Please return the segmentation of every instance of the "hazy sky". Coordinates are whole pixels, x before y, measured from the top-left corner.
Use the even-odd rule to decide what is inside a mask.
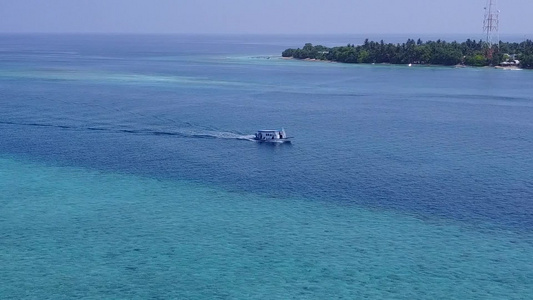
[[[319,34],[338,33],[482,33],[483,9],[487,0],[0,0],[0,32],[42,32],[111,33],[256,33],[260,34],[277,33],[315,33]],[[500,13],[500,34],[522,34],[533,35],[533,0],[497,0]]]

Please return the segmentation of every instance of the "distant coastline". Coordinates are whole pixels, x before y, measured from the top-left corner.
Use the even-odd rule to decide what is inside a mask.
[[[477,41],[468,39],[464,42],[448,42],[440,40],[423,42],[419,39],[415,41],[409,38],[404,44],[385,44],[383,40],[376,42],[366,39],[362,45],[349,44],[345,46],[335,47],[327,47],[320,45],[315,46],[310,43],[305,44],[302,48],[295,49],[291,48],[282,51],[282,57],[315,61],[324,61],[344,63],[409,65],[464,66],[482,67],[493,66],[505,69],[533,69],[533,41],[529,40],[519,43],[509,43],[501,42],[489,49],[483,41]]]
[[[425,64],[417,64],[413,65],[409,64],[405,66],[422,67],[442,67],[465,68],[470,68],[468,67],[477,68],[493,68],[505,70],[523,70],[520,66],[484,66],[480,67],[476,66],[469,66],[461,64],[450,66],[441,65]],[[342,64],[344,63],[330,60],[324,60],[308,58],[302,59],[291,57],[281,57],[281,59],[290,60],[297,60],[309,62],[330,63],[337,63]],[[360,63],[363,64],[367,64],[385,66],[391,65],[402,66],[402,64],[382,63]]]

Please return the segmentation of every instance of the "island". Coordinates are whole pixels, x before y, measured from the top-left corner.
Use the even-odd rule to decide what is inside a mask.
[[[432,41],[427,41],[408,39],[406,43],[396,44],[370,41],[366,39],[362,45],[349,44],[345,46],[327,47],[320,45],[313,46],[310,42],[306,44],[300,49],[287,49],[282,52],[282,57],[289,58],[319,60],[347,63],[405,64],[434,65],[451,66],[455,65],[480,67],[485,66],[518,67],[526,69],[533,69],[533,41],[529,40],[519,43],[502,42],[489,48],[485,42],[468,39],[464,42],[447,42],[442,40]]]

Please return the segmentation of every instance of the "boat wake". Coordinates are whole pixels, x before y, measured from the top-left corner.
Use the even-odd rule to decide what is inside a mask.
[[[204,130],[187,129],[185,130],[178,130],[178,132],[184,137],[196,138],[219,139],[247,140],[253,141],[253,135],[244,135],[240,133],[224,131]]]
[[[53,124],[41,122],[27,122],[5,121],[0,121],[0,125],[28,126],[44,128],[53,128],[76,131],[96,131],[122,133],[130,134],[143,135],[170,136],[182,138],[216,139],[221,139],[254,141],[254,135],[243,135],[242,133],[226,131],[219,131],[210,129],[192,128],[181,128],[164,130],[145,128],[140,129],[132,128],[114,128],[110,126],[101,125],[91,126],[76,126],[64,124]]]
[[[182,138],[210,139],[217,139],[240,140],[248,140],[253,141],[253,135],[244,135],[240,133],[225,131],[221,131],[209,130],[193,128],[179,128],[177,129],[165,130],[143,129],[127,129],[109,130],[112,131],[142,135],[172,136]],[[93,131],[98,129],[92,128],[86,128]]]

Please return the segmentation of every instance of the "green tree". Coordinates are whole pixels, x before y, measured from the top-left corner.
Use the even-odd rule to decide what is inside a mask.
[[[533,55],[522,55],[520,59],[520,65],[522,68],[529,69],[533,69]]]
[[[368,51],[366,50],[361,50],[359,53],[357,60],[358,63],[367,63],[371,62],[369,60],[370,55]]]
[[[480,54],[477,54],[473,56],[467,56],[465,59],[465,64],[471,66],[479,66],[477,67],[483,66],[487,66],[488,64],[487,60],[486,60],[484,55]]]

